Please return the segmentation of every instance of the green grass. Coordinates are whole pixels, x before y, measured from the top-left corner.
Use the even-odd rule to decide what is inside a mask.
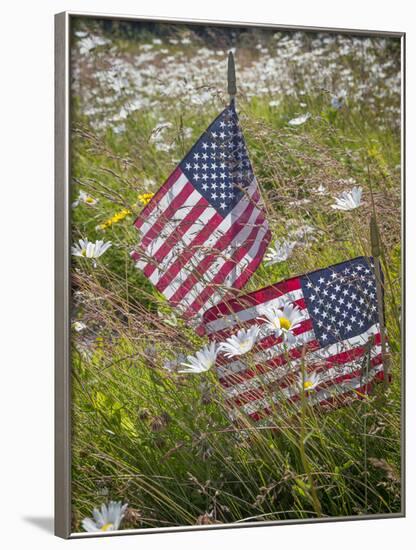
[[[400,132],[381,112],[376,118],[373,106],[350,101],[338,112],[329,106],[328,94],[318,90],[302,98],[313,118],[298,128],[288,126],[287,121],[299,114],[299,96],[282,97],[279,105],[271,108],[266,97],[238,98],[238,109],[254,168],[260,184],[274,238],[281,238],[304,223],[317,230],[307,246],[297,246],[288,261],[267,268],[263,263],[243,291],[258,289],[280,280],[370,252],[369,217],[375,213],[383,241],[386,321],[390,341],[392,382],[387,391],[380,385],[371,396],[325,413],[304,403],[300,411],[283,402],[265,424],[258,426],[241,417],[240,429],[230,422],[223,392],[213,372],[199,375],[180,375],[163,370],[163,364],[179,353],[192,354],[205,342],[183,323],[169,324],[170,307],[128,257],[138,238],[132,223],[142,207],[137,198],[140,193],[155,192],[225,102],[217,98],[203,108],[158,98],[171,126],[163,130],[163,142],[170,145],[170,151],[159,151],[152,137],[159,119],[149,107],[128,114],[123,132],[115,133],[111,126],[98,132],[81,109],[79,97],[73,97],[73,176],[74,200],[81,189],[100,201],[94,205],[81,204],[73,209],[73,238],[112,240],[113,246],[94,265],[86,258],[73,258],[74,319],[83,320],[88,328],[72,337],[73,407],[73,531],[80,531],[82,518],[90,515],[93,507],[111,499],[130,503],[122,528],[167,527],[200,523],[260,521],[400,512],[401,508],[400,468],[401,464],[400,259]],[[363,187],[364,204],[357,210],[341,213],[331,209],[332,197],[351,187],[350,177]],[[132,213],[103,231],[96,228],[125,207]],[[129,40],[114,39],[121,52],[129,52]],[[322,184],[327,192],[321,196],[312,190]],[[145,181],[154,180],[153,188]]]

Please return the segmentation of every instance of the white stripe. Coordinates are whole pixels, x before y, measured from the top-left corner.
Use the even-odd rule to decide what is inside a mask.
[[[248,380],[244,382],[225,389],[227,395],[231,398],[252,390],[266,388],[267,385],[284,378],[289,374],[300,374],[301,358],[294,361],[291,361],[289,365],[282,365],[267,373]],[[364,357],[360,357],[353,362],[329,368],[319,374],[320,381],[323,382],[335,377],[352,372],[362,365],[360,363]],[[381,346],[372,346],[369,357],[373,358],[380,354],[382,350]],[[292,388],[295,386],[292,383]]]
[[[281,344],[277,344],[277,345],[255,353],[250,360],[250,365],[252,366],[263,363],[267,361],[282,355],[283,350]],[[246,370],[249,368],[249,364],[241,360],[237,360],[227,364],[227,365],[217,367],[217,372],[220,379],[231,374],[235,374]],[[295,343],[285,345],[286,350],[297,348],[311,341],[315,340],[316,336],[313,330],[309,330],[297,335]]]
[[[198,191],[194,190],[186,200],[166,222],[161,231],[161,233],[154,238],[143,251],[144,255],[148,255],[152,257],[159,249],[180,223],[192,209],[195,205],[202,197]]]
[[[303,293],[301,288],[289,292],[279,297],[260,304],[256,305],[209,322],[205,326],[208,334],[210,334],[231,327],[236,324],[241,324],[245,322],[261,316],[261,310],[269,306],[281,307],[288,301],[292,302],[303,298]]]
[[[244,270],[248,268],[249,264],[254,260],[263,241],[263,238],[269,229],[267,222],[263,221],[262,224],[250,249],[246,254],[229,274],[226,278],[223,283],[231,287],[234,283],[240,276]]]
[[[356,347],[364,345],[368,342],[371,336],[379,333],[378,324],[374,324],[366,331],[347,340],[335,343],[317,350],[309,352],[305,355],[305,359],[312,362],[323,361],[333,356],[350,350]],[[252,364],[260,364],[268,360],[272,359],[281,355],[283,350],[281,344],[277,345],[256,353],[252,359]],[[228,374],[241,372],[248,368],[248,364],[239,360],[217,368],[220,378]],[[314,331],[312,330],[297,335],[296,340],[293,344],[286,347],[289,349],[300,347],[305,343],[316,338]],[[305,312],[306,308],[300,311]]]
[[[149,278],[152,283],[156,285],[162,277],[168,270],[173,263],[178,259],[185,250],[186,246],[190,243],[216,213],[216,210],[211,207],[207,207],[201,214],[201,215],[187,230],[181,238],[158,265],[155,270]],[[136,262],[135,267],[143,270],[148,265],[156,265],[155,261],[151,255],[142,253],[145,258]],[[165,235],[162,240],[165,241],[168,236]]]
[[[224,264],[231,259],[232,256],[236,251],[245,241],[251,232],[260,213],[255,207],[247,222],[240,230],[227,247],[221,252],[221,256],[219,256],[205,273],[201,276],[201,280],[196,284],[192,288],[182,300],[186,305],[190,306],[194,301],[209,284],[219,271]],[[220,283],[225,286],[226,282]],[[234,267],[237,268],[238,264]]]
[[[185,250],[185,249],[210,221],[213,216],[217,213],[215,209],[208,205],[201,213],[200,217],[193,222],[182,236],[181,238],[158,265],[158,269],[154,271],[149,279],[152,283],[156,285],[162,277]]]
[[[379,333],[378,324],[374,324],[366,331],[348,340],[344,340],[305,354],[305,361],[315,363],[319,361],[323,361],[341,353],[348,351],[360,346],[364,346],[372,336]],[[252,364],[256,365],[277,357],[282,354],[282,348],[281,343],[254,354]],[[217,367],[218,374],[220,378],[225,376],[243,371],[247,369],[247,364],[240,361],[235,361],[222,367]],[[289,349],[300,347],[308,342],[315,339],[315,332],[312,330],[298,335],[295,342],[286,348]]]
[[[154,224],[167,208],[176,197],[183,189],[188,182],[187,177],[183,174],[181,174],[177,181],[173,185],[157,204],[156,208],[151,212],[147,219],[142,225],[139,229],[139,231],[144,238],[146,234],[151,228]]]
[[[341,395],[351,391],[372,380],[377,373],[383,370],[383,365],[381,364],[372,368],[367,377],[358,377],[335,384],[333,387],[327,389],[323,389],[307,398],[315,403],[326,400],[332,397]],[[268,407],[272,404],[279,404],[282,400],[282,393],[284,398],[293,397],[297,393],[285,388],[279,395],[273,395],[268,398],[264,398],[251,402],[240,407],[240,411],[246,414],[251,414]]]
[[[207,255],[212,254],[212,249],[215,249],[215,244],[228,230],[237,220],[246,208],[249,206],[250,202],[244,197],[224,219],[204,243],[200,243],[199,249],[171,282],[167,288],[162,293],[169,299],[178,289],[193,271],[195,266],[198,266],[200,263]],[[252,197],[256,190],[255,180],[250,186],[248,191]],[[259,213],[258,209],[254,208],[253,212]],[[191,265],[187,266],[189,262]]]

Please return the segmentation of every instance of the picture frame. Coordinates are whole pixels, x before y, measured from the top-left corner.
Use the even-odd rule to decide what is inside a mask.
[[[405,114],[404,107],[404,79],[405,34],[351,29],[334,29],[314,27],[302,27],[267,24],[194,20],[176,20],[168,18],[145,18],[133,16],[85,13],[81,12],[66,12],[55,15],[55,103],[56,107],[55,130],[55,535],[64,538],[71,538],[181,531],[201,529],[217,529],[298,523],[338,521],[357,519],[385,519],[405,516],[405,482],[404,399],[400,404],[401,441],[400,510],[393,512],[314,518],[303,518],[237,523],[215,523],[191,525],[162,526],[101,532],[72,532],[72,444],[73,438],[72,413],[73,391],[71,368],[72,301],[71,280],[71,247],[74,243],[72,238],[71,141],[71,69],[72,26],[75,19],[154,23],[166,23],[190,26],[212,26],[230,29],[243,27],[270,30],[277,32],[323,33],[369,37],[393,38],[400,40],[401,68],[401,182],[402,197],[401,206],[401,243],[405,244],[405,236],[403,231],[405,198],[404,147]],[[401,395],[404,396],[405,373],[404,354],[402,350],[401,361]],[[404,253],[402,253],[399,276],[404,274]],[[401,284],[400,298],[404,305],[404,279]],[[400,322],[403,335],[404,331],[404,312],[402,312]],[[405,343],[402,335],[400,343],[403,351]]]

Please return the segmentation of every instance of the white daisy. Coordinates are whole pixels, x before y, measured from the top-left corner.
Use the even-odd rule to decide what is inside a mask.
[[[96,199],[92,197],[85,192],[80,190],[79,194],[78,199],[71,204],[73,208],[79,205],[80,201],[88,205],[94,205],[98,203],[98,199]]]
[[[304,124],[311,116],[311,114],[309,112],[294,118],[289,121],[288,124],[292,126],[298,126]]]
[[[92,532],[99,532],[114,531],[118,530],[120,524],[123,518],[128,505],[121,502],[110,501],[108,505],[102,503],[101,509],[94,508],[93,513],[93,518],[84,518],[82,521],[82,525],[85,531]]]
[[[269,106],[272,107],[276,107],[280,105],[280,100],[276,99],[274,100],[269,101]]]
[[[296,338],[293,332],[300,324],[304,319],[303,315],[298,307],[290,303],[286,303],[281,309],[275,305],[266,306],[259,311],[264,316],[258,318],[265,323],[261,326],[267,331],[273,333],[278,337],[283,336],[284,340],[289,343],[293,343],[296,339]]]
[[[94,243],[86,240],[79,239],[78,243],[72,246],[72,255],[81,257],[92,258],[98,258],[103,254],[111,247],[112,243],[107,241],[105,244],[103,240],[98,240]]]
[[[290,256],[296,243],[297,242],[290,242],[286,240],[281,241],[275,241],[275,248],[270,247],[265,255],[265,260],[266,265],[272,265],[276,263],[282,262],[287,260]]]
[[[196,352],[196,356],[187,356],[188,363],[184,362],[180,363],[184,366],[188,369],[179,370],[178,373],[200,373],[208,371],[215,363],[218,351],[215,341],[211,343],[200,350],[201,351]]]
[[[327,194],[327,190],[325,186],[321,183],[318,187],[312,188],[312,192],[313,192],[319,195],[325,195]]]
[[[249,329],[241,329],[234,335],[229,338],[224,342],[219,345],[219,351],[222,351],[226,357],[232,357],[245,354],[252,349],[255,343],[260,330],[259,326],[255,325]]]
[[[321,381],[319,376],[316,372],[312,372],[311,374],[305,376],[305,378],[303,381],[302,373],[300,373],[298,379],[297,384],[301,391],[303,386],[303,391],[306,393],[311,391],[315,389],[316,387],[320,382]]]
[[[72,328],[77,332],[80,332],[86,328],[87,327],[85,323],[81,321],[76,321],[72,324]]]
[[[331,106],[335,109],[339,109],[341,108],[345,105],[347,94],[346,90],[341,90],[339,94],[332,96],[331,101]]]
[[[333,209],[336,209],[346,211],[354,209],[361,205],[362,187],[355,187],[350,191],[345,191],[340,194],[339,197],[335,197],[336,204],[331,205]]]

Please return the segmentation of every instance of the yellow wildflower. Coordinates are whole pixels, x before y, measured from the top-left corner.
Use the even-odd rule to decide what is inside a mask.
[[[98,225],[98,229],[104,230],[119,222],[124,219],[130,214],[132,213],[131,210],[126,208],[118,212],[104,222]]]
[[[147,205],[153,197],[154,195],[154,193],[144,193],[138,195],[138,199],[142,205]]]

